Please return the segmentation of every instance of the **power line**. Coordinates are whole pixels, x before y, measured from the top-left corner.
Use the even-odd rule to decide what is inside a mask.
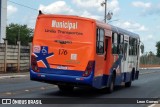
[[[12,0],[7,0],[10,2],[17,5],[30,9],[36,11],[40,11],[37,9],[33,8],[26,5],[25,5],[11,1]]]

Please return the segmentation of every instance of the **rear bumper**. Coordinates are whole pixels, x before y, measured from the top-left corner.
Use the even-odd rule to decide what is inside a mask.
[[[64,84],[79,85],[87,85],[92,86],[93,72],[92,72],[90,76],[87,77],[77,76],[63,75],[55,74],[39,73],[35,72],[32,70],[30,70],[30,79],[36,81],[49,83],[58,85],[56,84]]]

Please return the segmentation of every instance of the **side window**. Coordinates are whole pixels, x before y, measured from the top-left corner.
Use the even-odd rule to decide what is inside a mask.
[[[124,42],[124,35],[121,34],[120,36],[121,38],[120,39],[120,43],[123,44]]]
[[[130,37],[129,40],[129,55],[133,55],[133,46],[132,43],[133,45],[132,41],[133,43],[133,38]]]
[[[127,50],[128,44],[126,43],[124,43],[124,61],[126,61],[127,54]]]
[[[112,54],[118,54],[118,37],[117,33],[112,33]]]
[[[131,38],[130,36],[129,41],[129,55],[137,55],[137,39],[135,38]]]
[[[118,52],[119,54],[123,54],[124,52],[124,37],[121,33],[119,36],[118,48]]]
[[[105,32],[104,34],[104,29],[99,29],[98,27],[97,32],[97,39],[96,50],[97,54],[104,54],[104,36]]]
[[[138,43],[137,39],[135,39],[134,44],[134,55],[138,55],[137,54]]]

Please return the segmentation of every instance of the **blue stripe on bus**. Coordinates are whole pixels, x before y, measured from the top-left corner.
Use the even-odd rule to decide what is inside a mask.
[[[123,72],[125,73],[121,73],[121,75],[116,75],[115,85],[119,85],[123,82],[127,82],[131,81],[131,78],[132,72]]]
[[[62,75],[75,76],[82,76],[84,72],[84,71],[70,70],[54,69],[52,68],[39,68],[40,72],[39,73],[53,74],[58,75]]]
[[[119,65],[120,68],[118,69],[121,69],[121,62],[123,58],[123,55],[119,55],[119,59],[118,57],[117,62],[116,60],[111,68],[111,75],[113,72],[115,68],[116,70]]]
[[[92,86],[95,88],[100,89],[107,86],[109,77],[109,75],[102,75],[104,76],[100,76],[94,77]]]
[[[104,88],[109,86],[110,82],[110,75],[104,75],[102,76],[98,76],[94,78],[93,83],[93,87],[94,87],[98,89]],[[131,81],[131,72],[124,72],[126,73],[121,73],[121,75],[117,76],[116,75],[115,85],[119,86],[117,85],[121,85],[122,82],[127,82]]]
[[[43,71],[41,67],[41,69],[42,71],[37,73],[37,72],[32,71],[34,70],[30,70],[30,76],[31,80],[39,81],[52,82],[52,81],[55,82],[55,81],[59,82],[74,83],[79,84],[77,83],[83,84],[87,84],[91,86],[92,86],[92,81],[94,72],[90,72],[92,73],[87,77],[82,77],[82,73],[84,72],[72,70],[55,70],[57,71],[53,73],[52,74],[53,70],[44,68]]]
[[[127,82],[132,81],[131,78],[132,72],[125,72],[124,75],[124,81],[122,82]]]

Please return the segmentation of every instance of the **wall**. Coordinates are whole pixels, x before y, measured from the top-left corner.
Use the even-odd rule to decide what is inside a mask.
[[[0,73],[7,72],[13,72],[17,71],[18,72],[26,70],[29,70],[30,62],[30,46],[21,46],[19,41],[18,44],[19,45],[8,45],[7,42],[6,40],[6,42],[2,44],[1,42],[0,47]]]

